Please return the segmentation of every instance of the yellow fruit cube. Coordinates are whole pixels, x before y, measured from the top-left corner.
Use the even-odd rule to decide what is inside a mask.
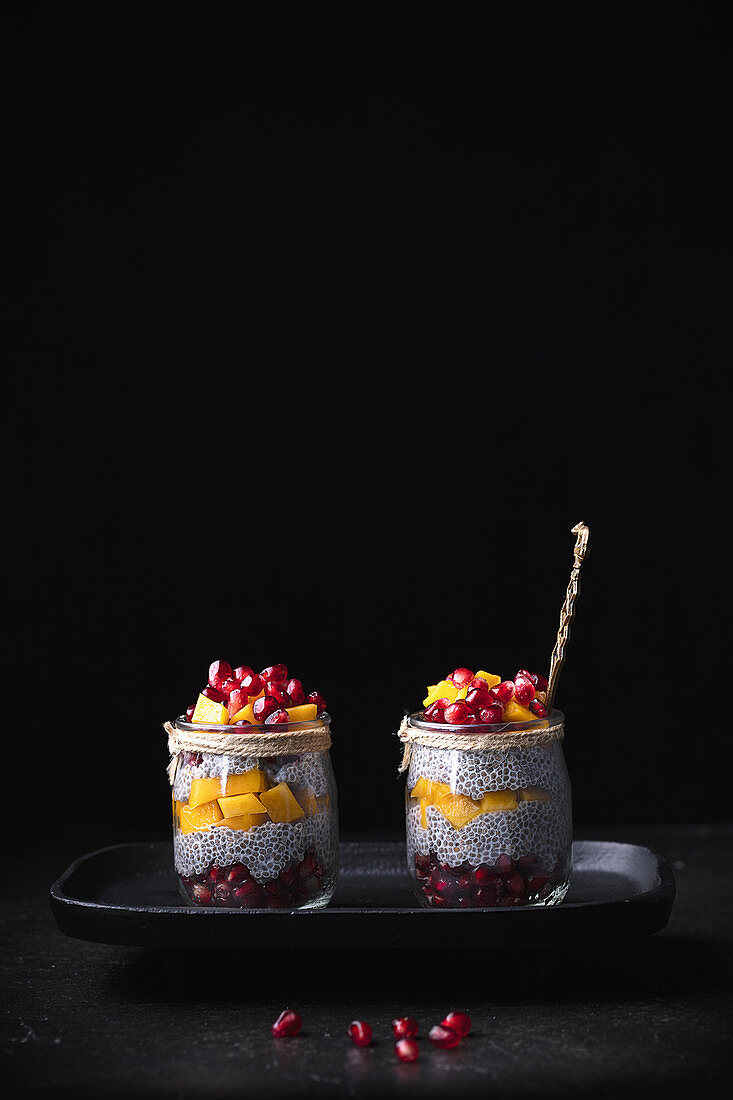
[[[224,817],[237,817],[243,814],[264,813],[266,812],[265,808],[255,793],[250,793],[243,794],[219,798],[218,803]]]
[[[230,796],[252,793],[258,793],[267,789],[269,783],[266,773],[260,769],[252,769],[246,772],[229,776],[226,782],[225,795]]]
[[[314,788],[309,785],[306,789],[305,793],[299,797],[300,804],[303,809],[306,816],[315,816],[319,811],[319,804]]]
[[[489,688],[490,689],[502,682],[500,676],[482,671],[478,671],[475,675],[475,678],[479,678],[485,680]]]
[[[287,783],[282,782],[269,790],[261,794],[260,799],[270,816],[272,822],[291,822],[304,817],[304,811],[292,793]]]
[[[548,790],[533,786],[529,786],[516,792],[520,801],[527,802],[535,801],[546,802],[551,801],[551,796]]]
[[[503,715],[503,721],[508,722],[525,722],[534,721],[535,717],[529,709],[518,703],[515,699],[512,699],[506,704]]]
[[[302,704],[293,707],[285,708],[289,717],[290,722],[296,722],[311,721],[316,719],[318,712],[317,704]]]
[[[458,692],[457,686],[446,680],[442,680],[430,690],[423,702],[423,706],[427,707],[440,698],[448,698],[451,703],[456,699]]]
[[[410,797],[420,799],[425,798],[429,805],[433,805],[441,797],[446,794],[450,793],[450,785],[421,777],[420,777],[415,786],[410,793]]]
[[[447,819],[456,830],[460,830],[482,812],[478,803],[465,795],[457,794],[446,794],[437,801],[436,807]]]
[[[193,778],[188,801],[189,806],[193,808],[221,797],[225,792],[220,778],[216,777],[212,778]]]
[[[252,828],[265,823],[269,820],[267,813],[258,813],[256,814],[247,814],[224,818],[213,825],[217,828],[226,827],[234,830],[247,831]]]
[[[251,724],[257,724],[253,711],[253,703],[249,700],[248,703],[233,715],[231,717],[230,724],[243,720],[248,722]]]
[[[179,811],[179,823],[180,831],[185,834],[200,831],[206,831],[209,827],[222,819],[223,815],[216,801],[212,801],[193,807],[189,804],[180,804]]]
[[[229,717],[227,709],[224,705],[211,700],[202,694],[199,694],[191,720],[194,723],[201,723],[211,725],[225,725],[229,723]]]
[[[426,798],[420,798],[420,822],[422,830],[426,830],[428,826],[427,818],[427,814],[426,812],[428,803]]]
[[[491,791],[485,793],[480,802],[480,813],[484,813],[500,811],[509,811],[517,809],[517,792],[506,789],[505,790]]]

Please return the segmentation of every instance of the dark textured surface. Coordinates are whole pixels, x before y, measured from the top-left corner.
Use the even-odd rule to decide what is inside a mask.
[[[724,1095],[730,1080],[729,988],[732,956],[731,827],[686,826],[593,832],[594,837],[645,844],[669,856],[679,891],[668,927],[658,935],[628,942],[554,950],[532,949],[480,955],[459,949],[418,954],[371,951],[259,953],[156,951],[91,944],[69,938],[57,931],[48,905],[47,887],[79,851],[119,838],[90,836],[61,841],[32,861],[10,868],[2,910],[3,968],[3,1076],[15,1094],[39,1096],[202,1096],[555,1095],[559,1096]],[[436,1051],[423,1038],[419,1063],[405,1067],[394,1059],[388,1021],[408,1011],[420,1019],[421,1035],[451,1007],[466,1007],[475,1021],[471,1036],[456,1051]],[[285,1004],[299,1008],[305,1020],[303,1032],[297,1040],[271,1040],[268,1026]],[[357,1015],[371,1022],[376,1037],[372,1049],[354,1049],[344,1031]]]
[[[354,941],[362,948],[443,949],[458,936],[464,948],[524,948],[529,944],[549,946],[625,938],[658,931],[666,924],[674,896],[674,880],[667,861],[643,846],[594,841],[575,842],[571,885],[564,905],[513,910],[435,911],[418,906],[406,870],[404,842],[352,842],[341,845],[339,878],[332,902],[326,909],[296,912],[266,911],[249,912],[191,907],[183,904],[173,866],[172,844],[168,841],[111,846],[77,859],[51,888],[52,909],[60,929],[69,935],[105,943],[147,947],[206,948],[221,946],[251,949],[256,942],[272,948],[341,948]]]

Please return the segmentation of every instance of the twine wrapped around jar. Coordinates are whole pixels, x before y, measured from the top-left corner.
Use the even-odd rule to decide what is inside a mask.
[[[564,718],[560,716],[549,720],[549,724],[541,728],[533,729],[508,729],[479,734],[459,733],[443,731],[437,723],[434,731],[413,727],[410,722],[410,715],[404,715],[397,736],[404,745],[403,757],[399,769],[400,774],[409,767],[413,743],[441,749],[456,749],[467,752],[501,751],[514,748],[531,748],[549,744],[564,739]]]
[[[179,755],[184,752],[213,753],[243,758],[249,756],[272,756],[327,751],[331,744],[331,737],[328,723],[323,723],[308,729],[287,729],[262,732],[249,732],[246,727],[241,727],[245,732],[219,732],[209,729],[183,730],[168,721],[162,725],[168,735],[168,747],[171,757],[167,772],[171,787],[174,782]]]

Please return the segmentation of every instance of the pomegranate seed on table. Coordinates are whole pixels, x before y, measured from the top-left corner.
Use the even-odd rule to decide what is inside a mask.
[[[530,679],[518,678],[515,682],[515,698],[521,705],[526,706],[534,699],[535,693],[535,689]]]
[[[279,663],[261,670],[260,677],[263,682],[270,681],[275,681],[277,682],[286,681],[288,677],[286,664]]]
[[[529,707],[530,711],[538,718],[547,718],[549,713],[547,707],[537,699],[535,698],[530,702]]]
[[[220,689],[208,685],[203,688],[201,694],[212,701],[223,704],[227,702],[228,698]]]
[[[260,676],[254,673],[250,673],[243,678],[241,685],[241,689],[246,692],[249,697],[259,695],[263,688],[263,684]]]
[[[451,1049],[457,1046],[461,1042],[461,1037],[459,1033],[451,1028],[440,1025],[436,1025],[431,1028],[428,1036],[431,1043],[435,1046],[441,1049]]]
[[[471,1020],[467,1013],[463,1011],[452,1011],[442,1020],[441,1027],[455,1031],[462,1038],[469,1034],[471,1026]]]
[[[277,1038],[288,1037],[294,1037],[298,1035],[302,1027],[302,1017],[296,1011],[285,1009],[279,1016],[275,1022],[271,1025],[271,1032],[273,1036]]]
[[[210,687],[221,690],[223,683],[232,676],[232,669],[228,662],[221,660],[213,662],[209,667],[208,682]]]
[[[399,1060],[406,1063],[414,1063],[419,1058],[419,1048],[417,1042],[410,1038],[403,1038],[394,1044],[394,1051]]]
[[[263,696],[256,699],[253,705],[253,714],[256,721],[262,723],[266,720],[269,715],[280,708],[276,700],[271,697]]]
[[[481,722],[487,724],[493,724],[500,723],[503,718],[503,708],[500,704],[496,703],[480,709],[479,715]]]
[[[284,724],[289,722],[289,716],[286,709],[277,709],[268,715],[265,720],[265,724]]]
[[[291,705],[295,706],[304,704],[306,700],[306,696],[300,680],[292,678],[286,684],[285,690],[290,700]]]
[[[391,1024],[391,1029],[395,1037],[399,1039],[404,1038],[410,1039],[416,1037],[418,1033],[418,1022],[413,1018],[407,1016],[394,1019]]]
[[[444,713],[444,719],[447,724],[463,724],[467,716],[470,712],[466,703],[460,700],[446,706]]]
[[[359,1020],[351,1022],[348,1028],[348,1034],[354,1044],[359,1047],[365,1047],[370,1045],[372,1041],[372,1029],[369,1024]]]
[[[321,714],[326,711],[327,707],[325,698],[317,691],[311,691],[307,697],[309,703],[317,705],[317,714]]]
[[[247,675],[252,675],[253,671],[249,666],[239,666],[233,670],[232,677],[241,683]]]

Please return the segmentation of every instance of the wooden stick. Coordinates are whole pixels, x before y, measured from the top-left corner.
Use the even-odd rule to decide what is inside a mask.
[[[551,657],[546,704],[548,711],[551,712],[558,681],[565,659],[565,651],[569,638],[575,611],[575,604],[579,591],[579,582],[581,567],[587,553],[590,532],[588,527],[581,522],[570,531],[577,536],[574,551],[574,563],[560,616],[560,623],[556,641]]]

